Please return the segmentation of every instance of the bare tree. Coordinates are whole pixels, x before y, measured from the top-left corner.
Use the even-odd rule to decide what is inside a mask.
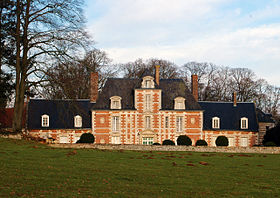
[[[180,75],[177,65],[167,60],[159,59],[152,58],[147,60],[139,59],[138,59],[133,62],[126,63],[122,64],[119,65],[120,69],[123,74],[125,78],[140,78],[141,76],[146,70],[152,73],[154,72],[155,66],[156,65],[160,65],[160,77],[166,79],[174,78],[178,78]]]
[[[85,46],[88,40],[88,38],[83,28],[84,22],[84,18],[82,12],[83,0],[16,0],[16,31],[15,35],[16,47],[16,55],[15,74],[16,78],[15,99],[13,126],[13,131],[20,131],[21,127],[24,98],[26,90],[37,83],[42,79],[44,79],[44,71],[53,63],[55,59],[63,59],[72,56],[74,51],[78,47]]]
[[[53,67],[49,69],[46,73],[46,77],[47,83],[44,83],[41,95],[46,98],[53,99],[89,99],[90,81],[90,72],[99,72],[99,90],[103,87],[107,78],[115,77],[117,73],[116,67],[110,64],[111,62],[106,53],[97,49],[93,50],[88,52],[83,59],[79,60],[69,60],[65,62],[59,62]]]

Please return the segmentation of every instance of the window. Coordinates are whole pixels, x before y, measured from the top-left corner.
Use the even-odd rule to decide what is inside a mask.
[[[220,127],[220,118],[216,117],[213,117],[212,120],[212,128],[215,129],[219,129]]]
[[[49,127],[49,116],[47,115],[43,115],[41,118],[41,123],[42,127]]]
[[[142,144],[145,145],[152,145],[153,143],[153,138],[151,137],[143,137],[142,140]]]
[[[165,128],[169,128],[169,117],[167,115],[165,118]]]
[[[155,87],[154,82],[154,78],[150,76],[145,76],[143,79],[141,87],[144,88],[154,88]]]
[[[235,145],[234,137],[229,137],[228,139],[229,143],[228,146],[230,147],[234,147]]]
[[[175,103],[174,109],[179,109],[177,110],[184,109],[185,109],[185,98],[181,97],[178,97],[174,99]]]
[[[249,146],[248,145],[248,138],[244,137],[242,137],[240,142],[240,146],[245,147]]]
[[[176,131],[178,132],[182,132],[183,130],[183,118],[181,115],[180,117],[176,117]]]
[[[110,98],[111,102],[111,109],[121,109],[121,97],[117,96],[113,96]]]
[[[248,129],[248,118],[244,117],[242,118],[241,119],[241,129]]]
[[[113,136],[112,139],[112,144],[120,144],[120,136]]]
[[[82,127],[82,117],[78,115],[74,117],[74,127]]]
[[[145,127],[146,129],[150,129],[151,127],[151,117],[149,116],[145,116]]]
[[[146,94],[145,97],[145,110],[150,111],[151,109],[151,95],[150,94]]]
[[[119,131],[119,116],[113,116],[112,119],[112,131]]]

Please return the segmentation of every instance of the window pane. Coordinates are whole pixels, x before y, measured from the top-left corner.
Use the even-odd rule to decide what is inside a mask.
[[[145,98],[145,106],[146,110],[150,110],[151,108],[151,95],[149,94],[147,94]]]
[[[183,117],[177,117],[176,120],[176,128],[177,132],[181,132],[183,128],[183,122],[182,124],[183,120]]]
[[[168,128],[169,126],[169,117],[165,117],[165,128]]]

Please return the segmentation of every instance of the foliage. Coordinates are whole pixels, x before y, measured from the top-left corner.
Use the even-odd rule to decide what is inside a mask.
[[[199,146],[208,146],[207,142],[204,140],[197,140],[196,144],[194,145]]]
[[[154,145],[162,145],[160,143],[156,142],[154,143],[152,144]]]
[[[223,136],[218,136],[215,142],[216,146],[228,146],[229,142],[227,137]]]
[[[177,145],[184,145],[188,146],[192,145],[192,141],[188,136],[184,135],[180,135],[177,140]]]
[[[177,152],[165,152],[131,151],[84,149],[64,149],[52,148],[46,145],[28,141],[7,139],[0,138],[0,160],[1,170],[4,174],[0,175],[0,197],[115,197],[219,197],[278,197],[280,192],[279,186],[280,170],[279,172],[280,155],[274,154],[246,154],[246,155],[223,153]],[[261,175],[261,179],[257,181],[259,186],[265,188],[256,188],[256,177]],[[208,165],[200,165],[201,160],[210,164]],[[177,163],[175,167],[172,162]]]
[[[94,143],[95,139],[93,135],[94,134],[88,133],[83,133],[80,137],[80,139],[75,143]]]
[[[273,141],[269,141],[267,142],[266,143],[265,141],[264,146],[268,147],[272,147],[277,146]]]
[[[268,130],[264,136],[263,143],[265,145],[269,142],[273,142],[278,146],[280,146],[280,124],[277,125],[277,126]]]
[[[12,83],[12,76],[10,74],[6,74],[0,70],[0,108],[2,108],[6,107],[7,102],[9,99],[12,93],[14,86]]]
[[[167,139],[163,141],[162,145],[175,145],[175,144],[172,140],[168,139]]]

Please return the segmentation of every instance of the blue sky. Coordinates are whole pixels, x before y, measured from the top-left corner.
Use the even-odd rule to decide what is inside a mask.
[[[86,0],[86,15],[88,22],[86,27],[96,42],[96,47],[107,52],[109,57],[113,59],[114,63],[120,63],[132,61],[138,58],[161,58],[171,61],[180,66],[190,61],[205,62],[211,62],[218,65],[233,67],[244,67],[252,69],[259,78],[263,78],[273,85],[280,86],[280,0],[165,0]]]

